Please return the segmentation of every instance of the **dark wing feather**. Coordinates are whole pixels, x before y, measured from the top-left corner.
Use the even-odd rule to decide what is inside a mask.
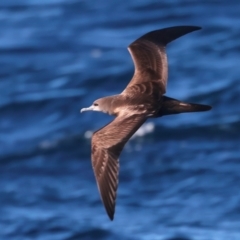
[[[157,82],[159,90],[163,95],[166,91],[167,80],[168,74],[168,67],[167,58],[165,50],[165,46],[170,42],[181,36],[196,30],[200,30],[200,27],[190,26],[177,26],[154,31],[148,33],[144,35],[132,43],[130,45],[128,49],[132,57],[135,67],[135,71],[134,75],[127,88],[133,85],[145,82],[152,81]]]
[[[129,139],[145,121],[146,117],[142,115],[134,115],[126,117],[122,116],[117,117],[110,123],[106,126],[94,133],[92,140],[92,162],[93,168],[101,198],[110,219],[113,220],[115,210],[115,206],[116,194],[118,185],[119,163],[118,159],[121,152],[125,144]]]

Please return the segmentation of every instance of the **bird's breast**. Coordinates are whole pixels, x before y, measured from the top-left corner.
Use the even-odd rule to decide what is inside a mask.
[[[113,103],[112,107],[114,115],[129,115],[140,114],[148,116],[152,116],[156,114],[159,110],[161,105],[156,99],[152,98],[149,96],[148,96],[140,94],[132,96],[127,96],[120,98],[116,99]]]
[[[159,110],[158,108],[154,108],[152,105],[146,104],[128,104],[130,105],[126,105],[116,108],[116,115],[121,116],[128,116],[137,114],[138,115],[145,115],[146,117],[150,117],[156,114]]]

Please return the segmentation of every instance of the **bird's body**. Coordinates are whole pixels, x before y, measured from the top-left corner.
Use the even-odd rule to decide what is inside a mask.
[[[118,183],[119,163],[119,156],[125,144],[144,122],[150,117],[156,118],[166,115],[190,112],[206,111],[212,108],[207,105],[185,103],[175,99],[164,96],[166,90],[168,71],[167,58],[165,50],[165,46],[170,42],[179,37],[193,31],[201,29],[199,27],[189,26],[179,26],[153,31],[144,35],[132,43],[128,48],[133,60],[135,67],[135,72],[132,79],[121,94],[101,98],[95,101],[91,107],[82,109],[81,112],[90,110],[99,111],[116,116],[113,121],[93,134],[92,141],[92,163],[99,191],[104,205],[111,220],[113,220],[115,208],[116,195]]]

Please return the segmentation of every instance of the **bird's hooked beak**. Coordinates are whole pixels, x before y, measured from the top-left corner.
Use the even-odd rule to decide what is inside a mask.
[[[99,107],[97,106],[91,105],[93,106],[91,106],[87,108],[82,108],[80,111],[81,113],[85,111],[100,111]]]
[[[82,108],[80,111],[81,113],[85,111],[93,111],[94,106],[91,106],[87,108]]]

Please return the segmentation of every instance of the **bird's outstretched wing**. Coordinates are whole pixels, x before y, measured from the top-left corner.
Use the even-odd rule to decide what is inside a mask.
[[[156,82],[160,92],[163,94],[166,92],[167,79],[168,75],[168,67],[167,58],[165,50],[166,45],[170,42],[181,36],[196,30],[202,29],[200,27],[192,26],[175,26],[177,27],[172,27],[154,31],[148,33],[139,38],[129,45],[128,49],[132,57],[134,64],[135,68],[135,72],[133,77],[124,92],[130,87],[136,84],[152,81]]]
[[[110,219],[113,220],[115,210],[115,206],[116,194],[118,185],[119,163],[118,159],[121,152],[125,144],[129,139],[145,121],[146,117],[142,115],[132,115],[127,117],[121,116],[117,117],[110,123],[93,134],[92,141],[92,162],[93,168],[101,198]]]

